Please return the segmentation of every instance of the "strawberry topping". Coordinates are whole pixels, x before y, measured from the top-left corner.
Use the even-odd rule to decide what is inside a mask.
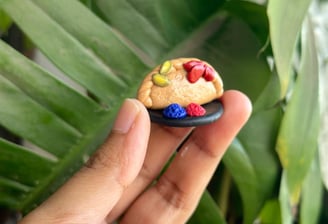
[[[191,71],[187,74],[187,78],[189,82],[194,83],[200,79],[198,78],[201,78],[204,72],[204,66],[202,64],[198,64],[194,66]]]
[[[215,73],[213,69],[210,67],[206,67],[205,71],[203,75],[204,79],[207,81],[213,81],[215,77]]]
[[[202,77],[207,81],[213,81],[215,77],[215,71],[210,67],[206,64],[200,61],[192,60],[183,64],[184,69],[187,71],[187,78],[190,83],[194,83],[196,82]]]

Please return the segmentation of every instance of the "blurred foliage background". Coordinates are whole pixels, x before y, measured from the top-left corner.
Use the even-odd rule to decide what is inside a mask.
[[[139,84],[145,75],[156,65],[167,59],[179,57],[197,57],[210,63],[220,72],[226,89],[238,89],[249,96],[254,108],[251,118],[231,145],[212,179],[195,212],[188,223],[284,223],[328,223],[328,199],[327,98],[328,12],[327,1],[295,0],[242,1],[238,0],[80,0],[0,0],[0,121],[1,128],[0,149],[0,223],[28,212],[45,199],[76,171],[105,138],[123,98],[135,96]],[[36,54],[42,55],[50,61],[55,71],[34,62]],[[57,69],[62,74],[58,78]]]

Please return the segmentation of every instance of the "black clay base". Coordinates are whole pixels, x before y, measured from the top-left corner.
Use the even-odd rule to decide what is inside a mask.
[[[211,123],[215,121],[220,118],[223,112],[223,107],[220,101],[219,100],[215,100],[211,102],[203,105],[201,105],[205,108],[206,112],[207,113],[203,116],[197,117],[186,117],[182,119],[172,119],[163,117],[163,110],[154,110],[148,109],[149,115],[150,113],[150,118],[152,122],[168,126],[177,127],[190,127],[204,125]]]

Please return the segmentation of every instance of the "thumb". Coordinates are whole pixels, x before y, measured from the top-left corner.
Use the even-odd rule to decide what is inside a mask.
[[[98,150],[89,160],[85,165],[81,172],[87,172],[92,174],[102,172],[112,181],[112,178],[116,178],[116,181],[124,188],[133,181],[141,169],[145,156],[150,130],[150,123],[148,113],[143,105],[138,101],[134,99],[127,99],[123,104],[114,123],[110,136]],[[110,176],[108,172],[112,172]]]
[[[40,220],[40,217],[45,217],[47,221],[56,220],[59,216],[61,221],[68,214],[67,220],[80,222],[74,218],[82,218],[84,223],[89,217],[95,224],[97,220],[101,221],[115,205],[121,196],[125,188],[132,183],[141,169],[144,159],[147,146],[150,129],[150,123],[147,111],[139,101],[131,99],[127,99],[123,104],[114,123],[112,131],[105,143],[99,149],[90,159],[82,169],[78,172],[66,183],[36,210],[28,215],[26,220],[30,219],[34,216]]]

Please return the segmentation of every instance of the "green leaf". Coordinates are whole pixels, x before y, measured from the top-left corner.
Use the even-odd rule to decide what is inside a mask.
[[[196,210],[190,219],[187,223],[190,224],[206,224],[210,223],[221,224],[226,224],[226,222],[219,209],[215,202],[211,196],[206,190],[203,194],[198,206]]]
[[[277,142],[277,151],[286,174],[286,181],[290,195],[290,202],[293,206],[297,204],[299,200],[299,195],[303,181],[312,163],[315,154],[317,150],[317,143],[320,123],[319,110],[319,98],[318,90],[319,86],[318,77],[318,64],[316,55],[316,51],[311,23],[308,21],[305,23],[303,36],[301,66],[291,98],[286,108],[286,111],[281,126]]]
[[[257,36],[260,41],[262,46],[266,45],[267,41],[269,37],[269,27],[267,15],[265,6],[254,3],[247,1],[229,1],[224,5],[224,9],[229,11],[232,15],[236,16],[239,18],[243,19],[244,22],[246,22]]]
[[[238,140],[235,140],[228,150],[223,158],[223,162],[227,167],[237,185],[241,195],[243,203],[244,217],[244,223],[253,223],[260,211],[263,204],[273,194],[274,184],[277,180],[278,176],[278,165],[276,156],[274,153],[274,148],[278,129],[281,117],[281,110],[279,108],[257,113],[253,115],[238,136]]]
[[[290,83],[293,55],[295,48],[297,42],[304,18],[308,9],[311,0],[291,0],[287,1],[283,0],[269,0],[268,7],[268,14],[270,26],[270,31],[271,43],[275,62],[278,73],[280,79],[281,91],[281,99],[286,95],[288,87]]]
[[[223,158],[223,162],[227,167],[237,185],[240,192],[242,198],[243,204],[244,223],[252,223],[256,216],[261,203],[261,195],[256,193],[258,190],[258,179],[256,175],[255,168],[253,167],[249,157],[248,157],[247,153],[239,141],[235,140],[229,148]],[[241,170],[244,172],[237,172]]]
[[[328,161],[328,143],[327,139],[328,131],[328,117],[326,111],[328,111],[328,105],[327,101],[328,93],[328,88],[325,87],[328,86],[328,76],[325,74],[328,74],[328,52],[327,54],[328,47],[328,43],[326,39],[328,35],[328,29],[326,28],[328,24],[327,15],[327,1],[315,1],[310,11],[311,19],[316,22],[314,23],[315,35],[315,40],[317,48],[318,55],[319,69],[319,76],[320,100],[321,120],[321,124],[319,142],[319,155],[322,175],[322,179],[326,189],[328,190],[328,163],[325,161]],[[327,207],[324,211],[328,212]]]
[[[38,184],[38,180],[49,173],[56,161],[45,157],[37,156],[32,152],[25,148],[21,146],[16,145],[6,141],[7,140],[0,139],[0,146],[1,154],[0,161],[2,165],[0,168],[1,173],[3,178],[11,179],[13,181],[18,182],[23,185],[27,186],[34,187]],[[30,169],[26,169],[27,166]],[[14,169],[13,167],[18,167]]]
[[[91,123],[84,118],[87,117],[95,121],[101,112],[101,107],[91,100],[90,99],[79,94],[72,89],[61,82],[35,64],[23,57],[1,41],[0,42],[0,74],[12,83],[34,101],[56,114],[62,119],[66,121],[69,124],[76,127],[81,132],[87,132]],[[79,110],[79,114],[75,112]]]
[[[5,32],[6,32],[8,28],[9,28],[12,23],[11,19],[9,18],[11,17],[6,16],[8,15],[4,13],[3,10],[0,9],[0,36]]]
[[[280,185],[279,194],[279,201],[281,209],[281,219],[283,224],[292,224],[294,220],[296,214],[297,208],[297,206],[291,204],[290,201],[290,193],[287,184],[286,173],[287,172],[283,171]]]
[[[260,223],[280,224],[282,223],[281,220],[281,214],[279,201],[275,199],[274,199],[266,202],[265,205],[264,205],[259,218],[258,221]]]
[[[67,1],[63,0],[53,1],[33,0],[33,2],[45,12],[52,20],[58,24],[70,35],[77,40],[97,58],[94,59],[109,67],[112,73],[129,84],[133,84],[137,75],[140,79],[145,71],[151,69],[145,65],[144,58],[142,58],[146,55],[137,50],[124,38],[112,28],[96,17],[91,12],[76,1]],[[154,63],[149,57],[146,58],[151,61],[149,62],[153,67]],[[45,49],[49,46],[42,46],[42,49]],[[80,18],[77,23],[76,18]],[[93,64],[93,61],[88,62]],[[109,86],[113,88],[112,86],[114,83]],[[94,73],[91,77],[94,77]],[[134,36],[129,37],[133,38]]]
[[[301,197],[300,216],[301,223],[311,224],[315,224],[319,222],[319,217],[322,205],[323,191],[323,185],[321,179],[321,175],[319,163],[319,159],[317,157],[313,162],[311,167],[307,175],[303,184]]]
[[[0,112],[0,120],[2,121],[2,125],[8,129],[43,148],[44,147],[48,149],[52,153],[57,156],[62,157],[67,153],[67,148],[70,148],[80,136],[80,133],[75,129],[50,112],[41,107],[41,106],[29,98],[14,85],[2,76],[0,76],[0,103],[1,107]],[[49,142],[55,142],[57,143],[50,145]],[[62,141],[56,142],[56,139],[60,139]],[[49,136],[48,132],[53,133]]]
[[[279,104],[280,93],[280,89],[279,78],[275,71],[274,70],[269,81],[265,88],[259,96],[256,101],[253,105],[253,110],[255,114],[258,111],[269,109],[273,108]]]
[[[9,205],[13,208],[17,208],[20,206],[19,204],[26,196],[29,193],[39,184],[39,180],[50,173],[55,162],[55,161],[49,159],[44,157],[37,156],[33,153],[22,147],[15,145],[4,140],[0,138],[0,154],[1,152],[0,161],[0,174],[0,205]]]
[[[97,1],[98,7],[103,11],[108,23],[115,27],[119,28],[120,32],[125,35],[130,37],[134,35],[133,43],[137,46],[148,55],[152,58],[159,59],[164,50],[169,50],[169,44],[165,38],[159,24],[152,24],[143,14],[139,13],[139,7],[143,5],[130,2],[125,0],[119,1]],[[147,29],[141,29],[141,32],[135,32],[134,25],[137,24],[141,27],[147,27]]]
[[[12,1],[3,1],[1,6],[15,21],[32,40],[38,40],[34,43],[64,72],[82,85],[88,90],[96,96],[106,105],[113,103],[111,98],[114,91],[117,95],[122,92],[122,88],[126,88],[126,84],[116,75],[115,75],[110,67],[87,47],[83,46],[83,42],[79,42],[77,38],[72,36],[69,32],[64,29],[67,28],[53,19],[35,3],[31,1],[20,1],[14,0]],[[60,1],[42,1],[44,4],[49,3],[52,11],[61,11],[60,6],[75,8],[78,13],[74,18],[93,18],[94,24],[102,23],[80,4],[74,1],[66,2],[62,5]],[[104,40],[104,34],[98,35],[92,36],[88,37],[89,41],[95,42]],[[90,30],[93,25],[92,21],[85,24],[81,23],[87,30],[90,26]],[[107,28],[108,38],[113,36],[112,32]],[[66,15],[70,18],[63,17],[69,22],[71,18],[68,13],[61,15]],[[49,42],[49,36],[56,36]],[[129,57],[123,59],[129,61]],[[122,58],[117,58],[122,60],[121,63],[124,62]],[[131,61],[137,58],[133,57]],[[38,23],[38,26],[33,25]]]

